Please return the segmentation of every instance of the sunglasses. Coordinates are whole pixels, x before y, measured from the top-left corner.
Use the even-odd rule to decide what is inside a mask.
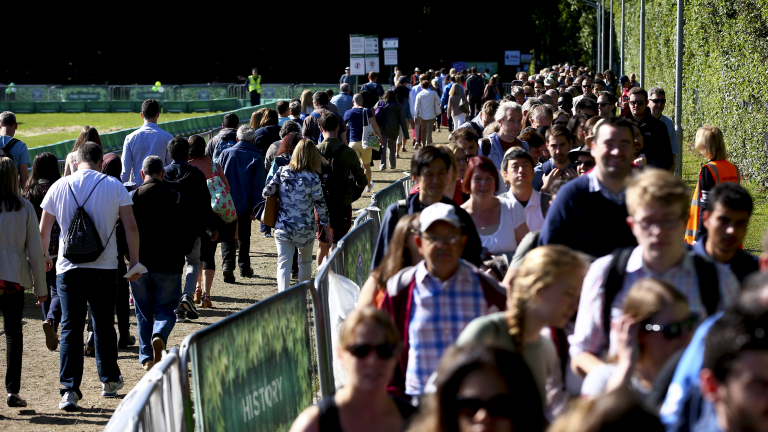
[[[567,125],[568,122],[566,121],[555,121],[554,124],[557,125],[563,125],[563,126]]]
[[[610,105],[609,103],[603,102],[602,103],[598,103],[599,108],[600,107],[604,107]]]
[[[578,160],[574,162],[574,166],[578,167],[582,165],[586,168],[591,168],[595,166],[595,162],[590,160],[586,161],[582,161]]]
[[[391,344],[372,345],[368,344],[359,344],[357,345],[351,345],[347,347],[347,350],[355,357],[362,359],[366,358],[374,349],[380,359],[385,360],[392,358],[395,350],[395,346]]]
[[[468,417],[472,417],[481,409],[485,409],[490,416],[497,417],[511,418],[512,410],[515,402],[510,394],[501,394],[493,397],[487,400],[483,400],[475,398],[457,398],[454,405],[455,412]]]
[[[653,104],[666,104],[667,100],[665,99],[651,99],[649,100],[655,103]]]
[[[644,101],[640,101],[634,100],[635,101],[630,101],[628,102],[629,104],[634,106],[635,105],[644,105],[645,103]]]
[[[582,85],[583,88],[592,88],[592,85]]]
[[[692,331],[698,319],[697,314],[691,314],[689,317],[683,320],[666,325],[647,323],[642,327],[642,330],[649,333],[652,332],[662,332],[665,339],[670,340],[678,338],[683,334],[684,330]]]

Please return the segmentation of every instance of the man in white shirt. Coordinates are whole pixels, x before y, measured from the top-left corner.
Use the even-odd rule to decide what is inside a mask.
[[[441,114],[440,101],[438,94],[434,91],[429,89],[429,83],[426,79],[421,82],[421,90],[416,97],[414,105],[413,117],[417,122],[417,126],[418,130],[417,137],[420,145],[432,145],[432,129],[435,123],[436,117]]]
[[[160,107],[158,102],[152,98],[142,102],[141,115],[145,123],[137,130],[125,137],[122,158],[123,168],[120,179],[124,182],[132,182],[139,186],[143,185],[143,180],[141,176],[141,170],[144,159],[148,156],[153,155],[160,157],[167,167],[172,161],[167,151],[167,144],[174,138],[171,134],[159,128],[157,124],[160,114]]]
[[[523,206],[527,225],[531,232],[538,231],[542,228],[546,215],[550,198],[549,194],[543,194],[533,189],[532,184],[534,173],[534,161],[531,155],[522,148],[512,148],[506,154],[502,162],[502,174],[509,189],[506,195],[508,199],[518,202]]]
[[[73,411],[77,409],[77,401],[83,397],[80,388],[83,371],[83,333],[86,311],[90,309],[94,329],[96,364],[102,387],[102,396],[115,396],[124,383],[117,362],[117,342],[113,324],[114,309],[117,297],[118,279],[118,264],[117,241],[114,230],[119,216],[124,227],[130,255],[130,269],[139,264],[139,241],[138,230],[133,214],[131,197],[119,180],[100,172],[103,156],[101,146],[92,142],[86,142],[77,150],[77,172],[53,184],[40,205],[43,211],[40,225],[42,244],[49,244],[51,229],[55,221],[59,223],[61,230],[59,241],[60,254],[56,264],[57,288],[62,307],[60,381],[64,388],[60,389],[62,398],[58,409]],[[68,251],[65,239],[76,211],[81,205],[96,227],[97,240],[105,247],[100,256],[90,262],[70,262],[74,258]],[[50,268],[52,264],[51,258],[46,253],[46,267]],[[136,280],[140,275],[136,274],[128,280]]]

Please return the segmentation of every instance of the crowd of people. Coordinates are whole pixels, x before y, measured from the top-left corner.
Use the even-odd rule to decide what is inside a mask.
[[[416,71],[409,77],[396,70],[393,88],[384,89],[374,72],[355,95],[343,76],[338,91],[304,92],[300,98],[257,110],[248,120],[226,113],[220,132],[206,143],[202,136],[174,137],[158,127],[159,103],[150,99],[142,104],[143,127],[126,137],[122,155],[104,154],[97,130],[84,127],[61,173],[55,155],[41,152],[30,164],[24,143],[13,138],[17,123],[14,113],[0,113],[0,244],[0,289],[8,353],[6,380],[9,406],[26,406],[20,395],[21,321],[24,288],[33,288],[43,312],[47,348],[60,351],[61,410],[77,410],[84,355],[95,354],[104,396],[114,396],[125,385],[117,364],[117,350],[137,344],[128,327],[128,295],[133,296],[138,326],[139,361],[147,371],[161,358],[175,323],[199,318],[198,306],[210,308],[217,244],[221,244],[223,281],[254,276],[249,252],[253,221],[260,220],[261,234],[276,241],[278,291],[311,278],[312,250],[316,239],[318,266],[352,226],[352,205],[371,184],[371,168],[377,152],[381,170],[393,169],[413,134],[410,174],[415,184],[408,197],[383,209],[369,276],[341,331],[338,355],[348,381],[335,395],[303,411],[291,430],[457,430],[598,431],[608,424],[671,431],[719,430],[725,432],[766,430],[768,279],[768,254],[759,258],[741,250],[754,205],[735,165],[728,161],[722,130],[706,124],[696,132],[695,147],[707,160],[693,193],[673,172],[679,151],[671,121],[664,115],[665,91],[659,87],[643,90],[633,78],[564,64],[530,75],[520,71],[511,86],[502,86],[500,77],[471,70]],[[449,130],[451,144],[433,145],[432,131]]]

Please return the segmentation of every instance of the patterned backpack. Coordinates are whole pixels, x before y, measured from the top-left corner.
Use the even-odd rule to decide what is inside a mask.
[[[221,179],[216,166],[215,161],[212,165],[212,177],[206,181],[211,197],[211,205],[213,212],[219,216],[226,223],[230,223],[237,219],[236,210],[231,195],[226,189]]]

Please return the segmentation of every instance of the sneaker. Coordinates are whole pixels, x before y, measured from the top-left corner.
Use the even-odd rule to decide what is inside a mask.
[[[75,392],[65,392],[59,404],[59,409],[70,412],[75,411],[78,409],[77,401],[80,399]]]
[[[193,301],[188,294],[182,295],[180,306],[186,311],[186,318],[194,320],[200,318]]]
[[[131,335],[127,335],[129,336],[120,337],[118,343],[118,348],[121,349],[127,349],[131,346],[134,346],[136,342],[136,338]]]
[[[117,391],[124,387],[124,381],[122,376],[119,376],[118,381],[112,382],[102,383],[102,394],[101,392],[102,397],[113,397],[117,395]]]
[[[152,340],[152,344],[154,357],[154,362],[156,363],[160,361],[165,350],[166,346],[165,341],[159,336],[154,336]]]
[[[245,268],[241,268],[240,271],[240,276],[243,277],[252,277],[254,274],[253,269],[249,267]]]
[[[86,347],[84,352],[84,356],[89,357],[95,357],[94,332],[88,332],[86,343]]]
[[[224,270],[223,273],[223,279],[225,283],[235,283],[236,280],[234,276],[234,272],[231,270]]]
[[[147,371],[151,370],[154,364],[155,363],[151,360],[149,360],[142,364],[142,366],[146,372]]]
[[[269,239],[267,238],[272,238],[272,234],[267,232],[263,234],[263,238]]]
[[[369,184],[366,188],[367,193],[368,192],[371,192],[374,185],[374,183],[372,179]]]
[[[43,322],[43,328],[46,338],[46,344],[47,348],[51,351],[55,351],[58,346],[58,340],[54,330],[52,321],[47,320]]]
[[[186,310],[182,309],[183,310],[179,310],[175,311],[176,317],[176,323],[183,323],[187,322],[186,315]]]

